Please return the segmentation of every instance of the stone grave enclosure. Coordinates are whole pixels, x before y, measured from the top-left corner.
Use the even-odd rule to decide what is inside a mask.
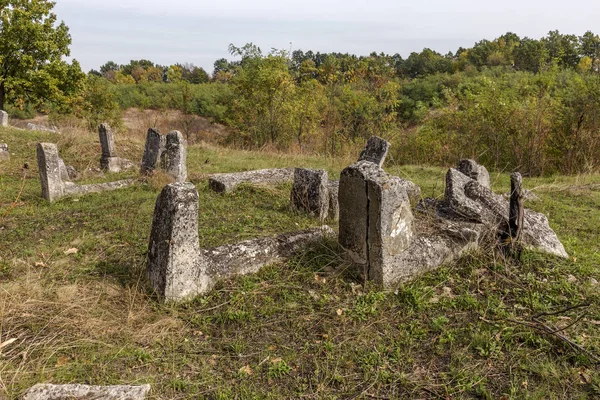
[[[204,250],[199,247],[198,228],[198,193],[194,185],[188,182],[177,182],[165,186],[156,201],[148,250],[148,259],[147,270],[149,279],[156,292],[167,301],[181,301],[209,291],[219,279],[256,272],[263,266],[290,256],[299,249],[326,236],[334,236],[333,231],[327,226],[271,237],[267,237],[244,241],[233,245],[226,245]]]
[[[65,196],[110,190],[126,187],[135,183],[135,179],[130,179],[113,182],[83,185],[79,185],[72,182],[67,167],[64,162],[59,156],[58,150],[56,145],[51,143],[38,143],[37,148],[37,159],[42,190],[42,196],[47,200],[51,202],[56,200]]]

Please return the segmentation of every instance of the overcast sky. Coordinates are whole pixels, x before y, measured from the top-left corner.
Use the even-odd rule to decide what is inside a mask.
[[[492,2],[484,0],[343,0],[256,0],[252,1],[232,0],[172,0],[159,2],[146,0],[58,0],[54,12],[69,26],[72,39],[71,56],[80,62],[84,70],[97,69],[108,60],[126,64],[131,59],[147,59],[163,65],[188,62],[203,67],[210,73],[215,59],[230,58],[227,49],[230,42],[239,47],[250,41],[260,46],[264,53],[271,48],[327,52],[348,52],[363,56],[372,52],[399,53],[405,58],[412,52],[428,47],[444,54],[461,46],[470,47],[481,38],[492,39],[508,31],[538,39],[551,30],[580,35],[589,30],[600,33],[600,5],[597,0],[505,0]]]

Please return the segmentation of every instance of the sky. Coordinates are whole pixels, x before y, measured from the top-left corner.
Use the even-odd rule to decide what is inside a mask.
[[[232,59],[227,50],[230,43],[239,47],[251,41],[267,53],[272,47],[276,49],[351,53],[365,56],[374,51],[391,54],[400,53],[404,58],[427,47],[444,54],[462,47],[472,47],[474,43],[484,38],[491,40],[507,32],[513,32],[522,37],[540,38],[552,30],[579,35],[589,30],[600,34],[600,7],[597,0],[505,0],[499,1],[477,0],[344,0],[306,0],[302,1],[268,0],[243,1],[239,0],[171,0],[167,1],[137,0],[58,0],[53,12],[69,26],[72,39],[71,56],[80,62],[84,70],[97,69],[109,60],[123,65],[134,59],[147,59],[159,64],[192,63],[211,73],[214,61],[220,58]]]

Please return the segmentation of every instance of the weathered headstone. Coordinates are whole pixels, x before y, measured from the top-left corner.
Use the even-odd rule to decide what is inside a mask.
[[[5,127],[9,126],[8,125],[8,114],[6,111],[0,110],[0,126]]]
[[[305,211],[317,217],[321,220],[325,220],[328,216],[329,206],[328,173],[324,170],[316,170],[301,168],[295,168],[294,175],[294,179],[290,198],[291,204],[295,209]]]
[[[94,399],[111,400],[145,400],[151,389],[150,385],[126,385],[96,386],[77,384],[67,384],[63,385],[47,384],[37,384],[28,390],[24,395],[23,400],[90,400]]]
[[[51,202],[63,196],[63,182],[61,176],[61,172],[60,159],[56,145],[51,143],[38,143],[37,148],[37,158],[42,190],[42,196],[47,200]]]
[[[365,147],[360,154],[358,161],[369,161],[374,163],[380,167],[382,167],[385,161],[388,152],[390,147],[390,143],[383,139],[375,136],[372,136],[368,141]]]
[[[4,143],[0,143],[0,160],[7,160],[10,158],[10,154],[8,144]]]
[[[195,294],[203,292],[208,284],[208,279],[204,279],[200,276],[202,267],[200,255],[198,231],[198,193],[194,185],[188,182],[178,182],[165,186],[158,197],[156,202],[149,245],[147,270],[150,282],[161,297],[168,301],[183,299]]]
[[[187,152],[187,143],[180,131],[173,131],[167,134],[165,148],[161,155],[161,161],[162,167],[166,173],[172,176],[176,182],[185,182],[187,179],[187,168],[186,164]]]
[[[339,193],[340,220],[339,225],[339,242],[355,264],[362,266],[363,277],[382,285],[389,285],[394,269],[399,268],[393,258],[409,248],[414,234],[413,217],[409,200],[401,178],[389,175],[374,163],[366,161],[360,161],[343,170],[340,178]]]
[[[156,130],[151,128],[148,131],[142,160],[141,171],[142,174],[147,175],[151,175],[158,165],[161,155],[165,148],[165,137]]]
[[[106,158],[117,157],[114,140],[114,136],[111,127],[107,124],[99,124],[99,130],[98,128],[100,142],[102,151],[102,158]]]
[[[479,164],[475,161],[471,159],[463,159],[458,162],[457,166],[457,170],[470,178],[475,180],[485,187],[490,188],[490,178],[489,173],[484,166]]]
[[[339,220],[339,202],[338,198],[339,188],[339,180],[329,181],[327,186],[328,186],[329,197],[328,218],[334,221]]]

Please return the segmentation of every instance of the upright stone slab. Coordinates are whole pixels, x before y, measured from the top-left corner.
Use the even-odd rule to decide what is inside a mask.
[[[316,170],[301,168],[295,168],[294,173],[294,179],[290,198],[291,204],[295,209],[305,211],[317,217],[321,220],[325,220],[328,216],[329,206],[328,173],[324,170]]]
[[[199,246],[198,229],[198,192],[192,183],[177,182],[165,186],[156,201],[149,245],[147,270],[150,282],[158,294],[168,301],[179,301],[193,296],[206,290],[209,284],[208,278],[203,277],[201,272],[202,262]]]
[[[368,140],[367,144],[360,154],[358,161],[369,161],[374,163],[381,168],[383,165],[390,147],[390,143],[383,139],[375,136],[373,136]]]
[[[141,171],[142,174],[147,175],[152,174],[158,165],[162,153],[165,147],[165,137],[160,134],[157,130],[150,128],[148,131],[142,160]]]
[[[186,164],[187,152],[187,143],[180,131],[173,131],[167,134],[165,149],[161,156],[161,160],[162,166],[166,173],[172,176],[176,182],[185,182],[187,179],[187,168]]]
[[[0,126],[5,127],[9,126],[8,125],[8,114],[6,111],[0,110]]]
[[[117,157],[114,140],[114,136],[110,126],[104,123],[99,125],[98,131],[99,133],[99,138],[102,150],[102,158],[106,158]]]
[[[413,217],[410,204],[403,180],[386,173],[374,163],[366,161],[360,161],[348,167],[342,171],[339,188],[339,242],[354,263],[361,267],[364,278],[385,286],[389,284],[395,275],[393,270],[402,266],[394,262],[394,257],[399,255],[409,247],[414,236]]]
[[[329,203],[328,218],[334,221],[339,221],[339,202],[338,198],[339,190],[339,181],[328,181]]]
[[[42,196],[47,200],[51,202],[63,196],[64,185],[61,176],[60,158],[58,154],[57,145],[50,143],[38,143],[37,148],[37,159],[42,190]]]
[[[5,143],[0,143],[0,160],[7,160],[10,158],[10,154],[8,145]]]
[[[457,170],[470,178],[475,180],[485,187],[490,188],[490,178],[489,173],[484,166],[479,164],[475,161],[471,159],[464,159],[459,162],[457,166]]]

